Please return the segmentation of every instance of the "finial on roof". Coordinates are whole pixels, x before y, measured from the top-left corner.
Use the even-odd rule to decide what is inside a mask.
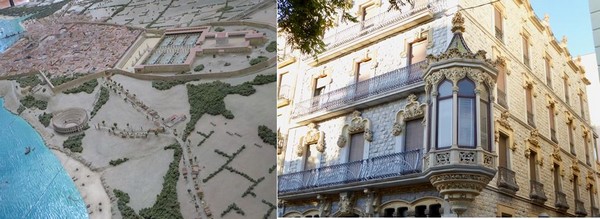
[[[452,22],[453,26],[451,30],[452,30],[453,33],[461,33],[465,31],[464,24],[464,19],[460,13],[461,12],[456,12],[454,18],[453,16]]]
[[[567,36],[565,35],[563,35],[561,42],[562,46],[566,46],[568,41]]]
[[[544,16],[544,17],[543,21],[546,26],[549,26],[549,22],[550,18],[549,14],[546,13]]]

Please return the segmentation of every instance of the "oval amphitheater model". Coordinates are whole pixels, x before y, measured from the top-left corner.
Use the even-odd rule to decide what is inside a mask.
[[[59,133],[66,134],[82,131],[86,125],[88,120],[88,116],[86,110],[79,108],[71,108],[61,111],[55,112],[51,121],[52,124],[55,131]]]

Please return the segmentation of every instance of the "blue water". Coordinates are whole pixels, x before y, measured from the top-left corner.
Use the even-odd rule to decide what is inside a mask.
[[[59,161],[45,145],[40,135],[23,119],[13,114],[5,109],[3,99],[0,97],[0,218],[88,218],[85,205],[80,194]],[[24,154],[26,146],[32,147],[32,151],[28,155]]]
[[[27,17],[20,17],[22,18],[0,19],[0,53],[4,52],[7,49],[19,40],[23,34],[24,30],[20,24],[21,21]]]

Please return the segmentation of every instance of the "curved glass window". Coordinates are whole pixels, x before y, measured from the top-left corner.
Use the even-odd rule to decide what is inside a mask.
[[[437,142],[436,146],[438,149],[445,148],[449,148],[452,144],[452,127],[454,126],[452,118],[453,112],[452,86],[452,82],[446,80],[440,84],[438,88],[439,94],[437,101]]]
[[[476,85],[470,80],[465,78],[458,82],[459,91],[458,92],[458,145],[462,147],[469,147],[474,148],[476,145],[475,126],[476,122],[475,117],[475,94],[474,90]]]

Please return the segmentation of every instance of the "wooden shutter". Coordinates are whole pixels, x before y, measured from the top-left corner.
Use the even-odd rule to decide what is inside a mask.
[[[352,134],[351,136],[350,153],[348,162],[358,161],[363,159],[364,143],[364,133],[362,132],[360,133]]]

